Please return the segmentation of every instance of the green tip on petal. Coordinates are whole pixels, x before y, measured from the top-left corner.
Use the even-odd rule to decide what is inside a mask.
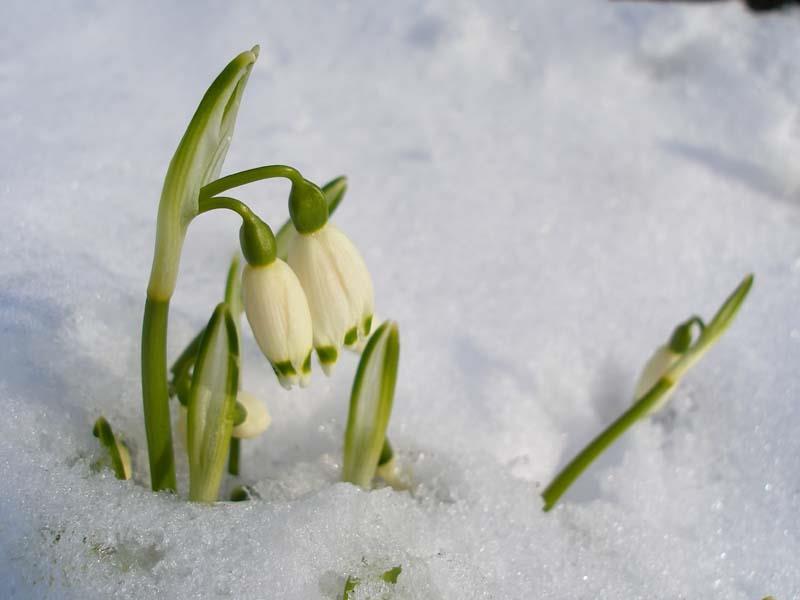
[[[373,315],[369,315],[371,316],[366,317],[363,322],[363,335],[365,336],[369,335],[369,334],[371,330],[373,318]]]
[[[336,348],[332,346],[326,346],[322,347],[316,348],[317,355],[322,366],[331,366],[337,361],[338,357],[338,352]]]
[[[345,333],[344,341],[344,345],[350,346],[356,343],[358,339],[358,332],[357,327],[353,327]]]
[[[290,361],[285,361],[273,364],[273,367],[280,376],[287,377],[297,376],[297,372],[293,365],[292,365]]]

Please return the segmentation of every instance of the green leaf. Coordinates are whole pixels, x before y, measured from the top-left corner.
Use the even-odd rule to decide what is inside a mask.
[[[381,579],[388,583],[396,584],[399,576],[402,572],[401,566],[397,566],[388,570],[381,575]]]
[[[329,217],[335,212],[342,200],[347,189],[347,177],[341,176],[323,185],[322,190],[328,205],[328,213]],[[290,242],[296,232],[291,220],[290,218],[281,226],[276,235],[277,257],[286,260]]]
[[[359,579],[349,575],[345,583],[342,599],[345,600],[352,600],[352,593],[355,589],[359,582]]]
[[[235,254],[230,264],[226,281],[224,301],[229,305],[231,313],[236,320],[243,311],[242,304],[242,297],[241,282],[242,282],[239,257]]]
[[[170,163],[164,183],[159,207],[155,255],[148,292],[150,297],[161,300],[169,300],[174,289],[182,246],[188,224],[197,214],[200,188],[218,176],[230,143],[242,94],[250,72],[258,54],[258,46],[251,50],[241,53],[228,64],[211,85],[202,99]]]
[[[396,323],[387,321],[371,336],[362,355],[353,384],[347,427],[345,434],[343,469],[343,480],[368,489],[371,485],[383,447],[391,411],[397,375],[399,356],[399,333]]]
[[[353,597],[352,592],[354,592],[356,587],[360,584],[361,580],[353,576],[348,576],[346,580],[342,596],[342,600],[352,600]],[[386,571],[380,575],[380,579],[387,583],[396,584],[399,576],[402,572],[401,566],[396,566]]]
[[[389,441],[388,437],[385,437],[382,449],[379,458],[378,465],[379,467],[388,464],[394,457],[394,451]]]
[[[203,335],[194,371],[188,405],[188,432],[187,441],[190,470],[190,501],[216,502],[221,479],[223,474],[235,417],[235,406],[238,389],[238,365],[239,359],[238,338],[234,321],[227,304],[221,302],[216,308]]]
[[[694,345],[690,347],[682,357],[674,363],[664,376],[672,381],[678,381],[692,366],[698,362],[728,328],[744,302],[753,284],[754,278],[753,274],[748,274],[726,300],[711,320],[702,331]]]
[[[131,478],[131,463],[129,450],[119,437],[115,435],[108,421],[103,417],[99,417],[96,421],[93,427],[93,435],[98,438],[102,446],[108,450],[113,470],[117,479],[126,480]]]

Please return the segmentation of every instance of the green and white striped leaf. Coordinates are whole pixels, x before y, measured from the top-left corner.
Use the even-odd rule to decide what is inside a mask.
[[[252,67],[258,55],[258,46],[251,50],[241,53],[228,64],[211,85],[202,99],[170,163],[163,187],[159,206],[155,256],[148,291],[150,297],[165,301],[171,297],[177,276],[180,253],[188,224],[197,215],[199,190],[204,185],[218,176],[230,143],[242,94]]]
[[[221,302],[216,308],[202,338],[194,371],[188,405],[188,454],[190,470],[190,501],[216,502],[221,479],[223,475],[236,413],[235,406],[238,389],[239,354],[237,330],[228,305]]]
[[[377,468],[383,447],[392,407],[399,360],[399,331],[396,323],[387,321],[376,330],[370,338],[360,360],[352,389],[349,413],[344,445],[343,480],[369,489]]]

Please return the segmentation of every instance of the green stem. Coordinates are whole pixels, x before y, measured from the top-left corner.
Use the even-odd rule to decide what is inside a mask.
[[[148,297],[146,301],[143,323],[142,338],[142,381],[143,401],[152,487],[154,491],[177,489],[173,451],[167,377],[167,365],[166,348],[169,300],[160,300]]]
[[[303,181],[301,174],[292,167],[284,165],[269,165],[243,171],[226,176],[216,180],[208,184],[201,188],[199,197],[201,201],[205,198],[209,198],[227,190],[254,182],[270,178],[286,178],[290,180],[294,183]]]
[[[231,197],[219,196],[221,197],[206,197],[200,199],[198,207],[198,215],[216,209],[226,209],[231,210],[241,216],[244,221],[251,220],[256,217],[247,205],[236,199]]]
[[[192,340],[173,364],[170,370],[176,380],[186,372],[194,364],[204,330],[201,330]]]
[[[241,442],[239,438],[231,437],[230,443],[229,454],[228,471],[230,475],[238,476],[240,471],[240,446]]]
[[[557,476],[541,494],[545,502],[543,510],[547,512],[553,507],[558,500],[581,474],[597,457],[638,420],[645,415],[674,384],[673,380],[662,378],[640,399],[600,434],[573,459]]]

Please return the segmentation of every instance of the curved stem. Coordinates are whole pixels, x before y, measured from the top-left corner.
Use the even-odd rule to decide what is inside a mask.
[[[146,429],[152,490],[177,490],[173,452],[167,380],[167,366],[166,347],[169,300],[160,300],[148,297],[145,306],[142,335],[142,386],[144,414]]]
[[[686,322],[688,324],[696,324],[698,327],[701,334],[705,329],[705,324],[701,317],[696,315],[691,316]]]
[[[545,502],[543,509],[545,512],[549,511],[572,484],[591,463],[609,446],[640,418],[645,415],[674,384],[670,379],[662,378],[640,400],[635,403],[582,450],[557,476],[541,494]]]
[[[223,197],[216,197],[202,198],[199,200],[198,215],[217,209],[227,209],[232,211],[241,216],[243,220],[253,219],[255,215],[247,205],[235,198],[221,196]]]
[[[286,178],[290,180],[294,183],[303,181],[303,177],[297,170],[292,167],[284,165],[269,165],[243,171],[226,176],[212,182],[204,186],[200,191],[200,202],[205,198],[209,198],[227,190],[261,180],[272,178]]]

